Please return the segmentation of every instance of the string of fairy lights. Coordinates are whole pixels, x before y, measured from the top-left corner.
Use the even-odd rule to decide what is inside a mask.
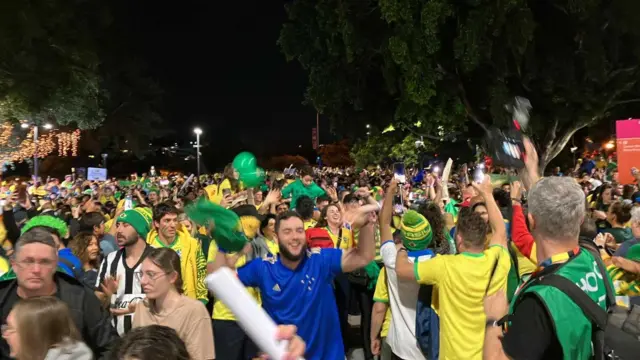
[[[58,152],[58,156],[70,156],[75,157],[78,153],[78,146],[80,139],[80,130],[67,131],[51,130],[44,133],[40,133],[37,140],[37,149],[33,139],[34,135],[34,128],[30,127],[24,139],[20,140],[14,133],[15,126],[6,122],[0,125],[0,163],[4,164],[20,162],[36,157],[43,158],[53,153],[57,148]]]

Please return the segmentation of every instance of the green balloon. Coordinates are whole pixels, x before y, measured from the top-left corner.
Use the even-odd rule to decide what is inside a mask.
[[[253,171],[257,168],[257,161],[255,157],[252,153],[244,151],[238,154],[234,159],[232,163],[233,167],[240,173],[244,172]]]
[[[240,172],[239,177],[242,182],[247,188],[251,188],[259,186],[264,182],[265,178],[265,171],[261,168],[257,167],[255,170],[251,171]]]

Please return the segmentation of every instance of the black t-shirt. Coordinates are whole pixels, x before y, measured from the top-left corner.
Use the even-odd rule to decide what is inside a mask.
[[[556,335],[553,323],[547,311],[545,306],[537,296],[533,294],[526,294],[516,307],[514,313],[510,318],[510,326],[502,341],[504,351],[510,358],[518,360],[524,359],[528,360],[541,359],[550,360],[563,358],[563,352]]]
[[[1,314],[1,322],[2,324],[6,324],[6,320],[10,311],[11,311],[13,307],[20,299],[20,297],[18,296],[16,291],[10,291],[7,295],[1,309],[0,308]]]

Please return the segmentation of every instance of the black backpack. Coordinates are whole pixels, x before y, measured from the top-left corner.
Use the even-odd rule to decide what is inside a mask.
[[[640,352],[640,306],[630,305],[630,309],[617,305],[614,290],[610,282],[606,280],[608,275],[599,254],[595,258],[599,271],[603,277],[605,283],[607,296],[606,300],[608,311],[604,310],[574,283],[566,278],[556,274],[551,274],[544,276],[539,280],[541,284],[552,286],[562,291],[574,301],[591,321],[593,330],[592,339],[594,354],[593,360],[603,360],[607,359],[620,360],[638,359]],[[591,252],[590,249],[584,249]]]

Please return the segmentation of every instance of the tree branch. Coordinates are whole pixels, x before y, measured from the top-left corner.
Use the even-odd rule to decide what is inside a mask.
[[[624,105],[624,104],[640,102],[640,98],[635,98],[637,99],[631,99],[618,101],[613,103],[609,108],[612,108],[619,105]]]
[[[477,124],[486,132],[488,132],[488,127],[475,113],[471,104],[467,96],[467,94],[461,79],[458,73],[458,71],[456,68],[457,89],[458,87],[459,96],[463,103],[468,117],[470,118]],[[438,66],[440,69],[441,67],[439,64]]]
[[[579,130],[597,121],[602,119],[604,113],[579,121],[563,130],[560,138],[554,137],[558,140],[548,143],[546,148],[543,150],[539,166],[541,175],[546,167],[563,149],[574,134]]]

